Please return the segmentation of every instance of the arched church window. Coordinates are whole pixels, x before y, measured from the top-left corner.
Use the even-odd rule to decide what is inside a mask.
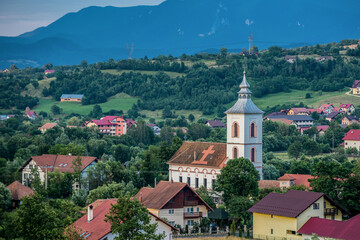
[[[250,158],[251,162],[256,162],[256,150],[254,146],[253,148],[251,148]]]
[[[252,122],[250,125],[250,137],[257,137],[257,127],[255,122]]]
[[[235,122],[234,124],[233,122],[232,131],[232,136],[235,137],[239,137],[239,127],[237,122]]]
[[[235,146],[233,149],[233,159],[239,158],[238,157],[238,150]]]

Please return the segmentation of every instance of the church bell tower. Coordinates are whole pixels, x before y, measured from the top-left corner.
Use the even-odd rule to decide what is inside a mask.
[[[247,81],[245,71],[243,73],[243,79],[240,85],[240,90],[238,93],[238,100],[232,107],[225,112],[227,116],[227,158],[232,159],[242,157],[250,160],[258,171],[262,180],[262,126],[263,112],[251,101],[251,91],[249,90],[250,86]]]

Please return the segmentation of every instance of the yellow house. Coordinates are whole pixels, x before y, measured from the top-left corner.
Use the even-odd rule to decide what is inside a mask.
[[[321,193],[304,191],[291,190],[284,194],[278,193],[270,193],[247,211],[254,213],[253,214],[253,237],[256,239],[302,239],[302,235],[296,232],[312,217],[337,220],[342,220],[342,215],[349,213],[338,204],[337,204],[325,194]]]
[[[353,84],[351,89],[352,89],[353,94],[357,94],[356,95],[360,94],[360,80],[355,80],[355,82]]]

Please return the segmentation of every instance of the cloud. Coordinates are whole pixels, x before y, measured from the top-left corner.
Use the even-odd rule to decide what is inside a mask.
[[[198,36],[200,37],[204,37],[206,35],[199,33]]]
[[[255,22],[252,20],[246,19],[245,22],[245,24],[249,26],[253,24]]]

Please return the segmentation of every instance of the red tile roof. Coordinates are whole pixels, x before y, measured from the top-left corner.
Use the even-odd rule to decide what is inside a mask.
[[[346,109],[351,107],[353,104],[342,104],[338,107],[341,108],[346,108]]]
[[[258,184],[259,189],[270,188],[280,188],[280,182],[276,180],[260,180],[259,179]]]
[[[308,109],[309,114],[310,113],[317,112],[317,113],[322,114],[323,112],[323,110],[321,109]]]
[[[116,204],[118,199],[100,199],[91,204],[89,204],[93,206],[93,219],[89,223],[87,217],[87,213],[83,216],[74,223],[76,227],[81,229],[82,237],[86,237],[87,240],[96,240],[100,239],[111,232],[111,222],[105,222],[105,215],[108,214],[112,204]],[[178,229],[172,226],[168,223],[154,215],[150,213],[150,215],[154,217],[156,221],[160,221],[171,227],[173,231],[178,231]]]
[[[349,130],[346,134],[346,136],[341,140],[347,140],[360,141],[360,130],[356,129],[353,129]]]
[[[7,186],[7,187],[10,191],[12,196],[12,200],[21,200],[22,198],[31,194],[35,192],[29,187],[23,185],[19,182],[18,181],[14,181],[14,182]]]
[[[319,133],[321,131],[325,131],[330,127],[328,125],[319,125],[321,126],[316,126]]]
[[[168,162],[168,164],[183,165],[201,166],[208,167],[214,167],[221,168],[227,158],[226,155],[226,143],[197,142],[184,142],[182,146],[178,150],[171,158]]]
[[[324,110],[331,106],[334,108],[333,104],[323,104],[318,108],[323,109],[324,109]]]
[[[360,213],[352,218],[346,221],[340,221],[311,217],[298,231],[298,233],[311,235],[315,234],[320,237],[332,238],[337,239],[354,240],[358,240],[360,236]]]
[[[293,180],[295,185],[297,186],[299,185],[303,185],[307,188],[311,187],[308,180],[315,178],[311,175],[301,174],[285,174],[281,177],[277,179],[280,180]]]
[[[193,193],[199,200],[202,204],[200,205],[205,205],[212,212],[212,208],[187,184],[185,183],[165,181],[161,181],[153,188],[143,187],[135,196],[134,198],[138,199],[142,204],[148,208],[156,209],[160,209],[164,207],[168,202],[184,189],[186,188],[190,189]]]
[[[23,168],[28,165],[31,160],[33,160],[36,162],[37,166],[41,168],[41,170],[45,172],[46,168],[42,166],[52,166],[52,168],[48,168],[48,172],[52,172],[57,168],[61,172],[74,172],[72,166],[73,166],[72,162],[79,156],[63,155],[58,155],[44,154],[40,156],[33,156],[23,164],[23,166],[18,171],[22,171]],[[81,156],[81,163],[82,161],[81,171],[83,170],[93,162],[99,160],[95,157],[87,156]]]
[[[45,123],[42,127],[38,128],[41,130],[45,130],[50,129],[56,126],[58,124],[56,123]]]
[[[37,113],[34,111],[26,111],[26,114],[28,117],[32,117],[33,115],[37,116]]]
[[[289,110],[291,110],[295,113],[293,114],[306,113],[309,111],[305,108],[292,108]]]
[[[323,196],[329,201],[330,201],[332,205],[337,206],[341,210],[347,213],[347,211],[337,204],[331,199],[322,193],[313,192],[305,191],[291,190],[284,194],[271,192],[248,210],[250,212],[269,214],[294,218],[298,216],[316,201]]]
[[[289,125],[293,123],[293,120],[289,120],[284,118],[277,118],[275,119],[269,119],[270,121],[277,122],[281,122],[287,125]]]
[[[354,84],[353,82],[352,88],[355,88],[360,87],[360,80],[355,80]]]

